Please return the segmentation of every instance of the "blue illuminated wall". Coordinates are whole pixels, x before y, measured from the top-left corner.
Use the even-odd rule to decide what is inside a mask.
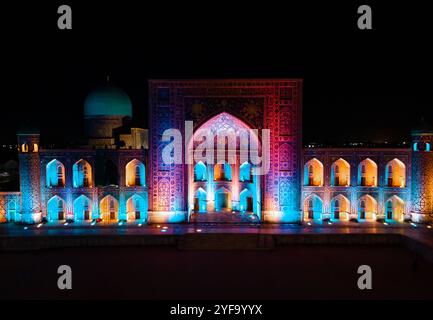
[[[360,200],[367,196],[373,198],[372,218],[387,220],[387,212],[393,210],[399,205],[405,219],[420,221],[433,214],[433,155],[431,148],[433,134],[428,132],[415,132],[411,149],[302,149],[301,110],[302,80],[234,80],[160,80],[150,81],[149,155],[144,149],[93,148],[54,150],[39,150],[39,135],[35,133],[18,133],[20,182],[21,196],[14,195],[21,203],[13,205],[6,194],[0,194],[0,209],[0,221],[19,220],[26,223],[37,223],[43,218],[54,220],[59,219],[59,209],[64,211],[64,219],[79,220],[107,219],[102,215],[101,200],[108,196],[114,197],[116,205],[115,220],[132,220],[139,215],[141,220],[158,223],[187,221],[197,199],[198,212],[203,214],[223,208],[243,213],[251,211],[263,222],[302,222],[310,207],[316,220],[334,219],[335,198],[346,199],[344,211],[349,219],[357,219],[360,209]],[[199,162],[190,170],[187,164],[166,164],[161,157],[163,148],[169,143],[160,139],[165,130],[175,128],[185,133],[185,121],[192,121],[192,132],[205,125],[233,125],[251,129],[270,129],[269,153],[270,171],[264,176],[252,176],[250,163],[224,164],[224,181],[214,182],[214,167]],[[402,184],[388,185],[389,180],[395,180],[387,166],[394,158],[404,163],[404,178]],[[342,158],[349,167],[347,184],[336,185],[335,161]],[[307,162],[314,158],[321,163],[322,178],[310,186]],[[362,184],[362,163],[368,159],[378,168],[372,183]],[[116,178],[108,179],[107,163],[111,163]],[[180,157],[185,160],[185,148]]]

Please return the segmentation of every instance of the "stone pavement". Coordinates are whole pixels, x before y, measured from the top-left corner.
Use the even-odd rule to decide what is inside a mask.
[[[51,223],[28,226],[12,224],[0,224],[0,251],[28,250],[67,247],[92,246],[174,246],[182,250],[248,250],[273,249],[279,246],[302,244],[322,245],[345,244],[355,245],[360,244],[375,245],[373,244],[403,245],[433,261],[433,228],[429,225],[421,225],[406,223],[381,223],[377,222],[365,223],[342,222],[338,223],[307,223],[300,225],[284,224],[286,225],[266,224],[259,225],[251,224],[228,225],[224,224],[174,224],[144,225],[136,222],[123,224],[105,224],[77,223],[67,224]]]

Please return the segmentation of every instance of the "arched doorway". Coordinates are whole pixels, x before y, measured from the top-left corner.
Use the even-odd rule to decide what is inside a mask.
[[[365,195],[360,198],[358,202],[358,219],[362,221],[374,221],[376,217],[377,213],[377,202],[373,197],[369,195]]]
[[[224,212],[231,211],[232,208],[231,199],[232,198],[231,193],[228,189],[224,188],[219,188],[215,193],[215,211],[218,212]]]
[[[315,194],[312,194],[305,198],[303,212],[304,210],[304,220],[320,220],[322,219],[323,207],[323,202],[320,197]]]
[[[211,222],[224,222],[233,221],[242,222],[244,218],[242,213],[250,210],[256,214],[255,220],[260,222],[260,189],[261,179],[253,175],[250,155],[255,152],[260,155],[260,145],[256,134],[250,132],[250,127],[241,120],[226,112],[222,112],[208,120],[195,129],[194,133],[188,144],[188,154],[193,154],[194,158],[188,166],[188,206],[189,218],[194,212],[193,221],[197,220]],[[249,146],[249,153],[241,152],[240,144],[244,142],[245,132]],[[249,196],[241,195],[241,193],[246,187],[250,192]],[[206,213],[206,217],[202,214],[196,216],[195,213]],[[228,213],[223,215],[219,213]]]
[[[241,192],[240,197],[240,204],[239,208],[241,212],[253,212],[254,210],[253,200],[253,196],[250,190],[246,189],[245,189]]]
[[[399,197],[395,195],[394,195],[387,200],[385,206],[385,219],[389,221],[394,221],[403,222],[404,218],[405,204],[403,200]]]
[[[348,221],[350,218],[350,201],[344,195],[340,194],[336,196],[331,200],[331,220],[340,221]]]
[[[54,196],[48,201],[47,206],[47,211],[48,219],[51,221],[61,221],[66,220],[66,205],[64,200],[58,196]]]
[[[109,221],[113,222],[118,220],[118,202],[113,196],[109,195],[107,195],[101,200],[100,205],[100,218],[104,221],[110,222]]]
[[[74,218],[79,221],[80,220],[90,220],[92,219],[91,212],[91,202],[89,198],[84,195],[80,195],[79,197],[75,199],[73,204],[74,210]]]
[[[200,188],[196,191],[194,199],[194,212],[197,213],[205,213],[207,209],[207,199],[206,201],[207,196],[206,192],[201,188]]]
[[[137,220],[142,220],[146,221],[147,219],[147,211],[145,199],[142,196],[135,194],[128,199],[126,204],[127,210],[127,219],[128,221]]]

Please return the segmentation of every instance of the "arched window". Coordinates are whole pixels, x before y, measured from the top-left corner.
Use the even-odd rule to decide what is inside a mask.
[[[231,165],[226,162],[218,164],[217,163],[214,167],[214,180],[217,181],[231,181]]]
[[[350,167],[349,163],[345,160],[341,158],[340,158],[333,163],[331,167],[331,185],[334,186],[349,186],[350,184]]]
[[[34,143],[33,146],[33,152],[36,153],[39,151],[38,148],[39,150],[38,145],[39,144]]]
[[[46,169],[46,183],[47,187],[64,187],[65,185],[65,168],[63,164],[59,161],[55,159],[53,160],[47,164]]]
[[[126,165],[126,185],[129,186],[145,186],[145,168],[144,164],[140,161],[136,159],[135,159],[131,161]]]
[[[387,163],[386,168],[385,177],[386,185],[390,187],[399,187],[401,188],[405,187],[406,181],[406,168],[403,162],[396,158],[394,158],[394,159]]]
[[[28,144],[22,144],[21,147],[21,152],[23,153],[27,153],[29,149]]]
[[[202,161],[198,161],[194,167],[194,181],[207,181],[207,177],[206,166]]]
[[[91,187],[92,185],[92,173],[91,175],[92,170],[90,164],[86,161],[82,159],[78,161],[73,165],[73,184],[74,188],[87,187]]]
[[[310,160],[304,165],[304,185],[309,186],[323,186],[323,165],[318,159],[314,158]]]
[[[376,187],[377,185],[377,164],[373,161],[371,159],[367,158],[360,163],[358,167],[358,185],[363,186],[372,187]]]
[[[248,182],[252,180],[251,169],[251,164],[247,162],[244,162],[240,167],[240,173],[239,180],[243,182]]]

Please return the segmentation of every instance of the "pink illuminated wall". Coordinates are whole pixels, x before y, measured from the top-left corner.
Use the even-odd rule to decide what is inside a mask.
[[[165,129],[176,128],[183,132],[185,120],[194,121],[194,130],[213,117],[226,112],[253,129],[261,129],[266,128],[271,130],[270,143],[270,171],[261,181],[263,219],[284,222],[296,222],[301,220],[300,194],[301,122],[301,90],[302,82],[298,80],[251,80],[158,80],[150,81],[150,122],[149,129],[150,135],[149,184],[149,211],[155,215],[180,212],[185,214],[187,210],[188,171],[186,165],[167,165],[162,162],[161,151],[166,144],[160,140]]]

